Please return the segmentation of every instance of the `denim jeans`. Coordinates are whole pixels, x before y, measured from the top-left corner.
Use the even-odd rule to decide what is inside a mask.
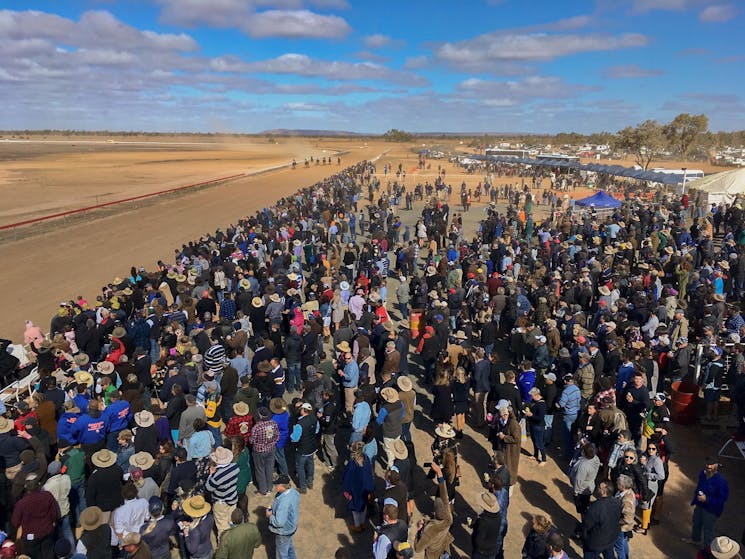
[[[629,546],[628,539],[624,532],[619,532],[619,534],[614,547],[616,554],[617,559],[628,559],[629,555]]]
[[[411,428],[412,422],[404,422],[406,423],[402,423],[402,430],[401,439],[405,441],[411,441]]]
[[[70,506],[71,524],[78,526],[81,512],[87,507],[85,495],[85,485],[83,481],[72,483],[70,494]]]
[[[286,381],[286,387],[289,392],[300,392],[302,385],[302,371],[300,362],[287,362]]]
[[[545,433],[545,425],[531,425],[529,429],[530,435],[534,448],[534,457],[542,462],[546,462],[546,455],[544,439]]]
[[[577,415],[569,415],[563,414],[563,422],[562,426],[564,442],[564,455],[565,459],[571,459],[574,453],[573,434],[573,426],[577,419]]]
[[[546,414],[544,418],[544,423],[545,427],[544,434],[544,446],[548,447],[551,445],[553,437],[553,425],[554,415],[550,415]]]
[[[71,544],[75,545],[75,541],[70,521],[70,513],[61,518],[57,526],[57,539],[64,539],[68,540]]]
[[[276,534],[275,539],[276,559],[296,559],[295,551],[292,539],[292,535],[285,536]]]
[[[284,448],[275,447],[275,458],[277,469],[279,474],[287,474],[288,470],[287,463],[284,451]]]
[[[298,480],[298,486],[301,490],[307,488],[313,485],[314,479],[314,454],[310,455],[303,455],[299,453],[296,453],[295,460],[296,472]]]
[[[406,303],[399,303],[398,302],[397,307],[402,317],[402,319],[407,320],[409,316],[408,309],[408,304]]]
[[[695,541],[703,541],[702,547],[705,548],[711,543],[715,536],[714,528],[717,517],[713,514],[705,510],[701,506],[696,506],[693,512],[691,536],[691,539]]]

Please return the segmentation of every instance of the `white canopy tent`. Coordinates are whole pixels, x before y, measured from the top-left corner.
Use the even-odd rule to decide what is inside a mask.
[[[745,195],[745,168],[717,173],[691,182],[686,181],[686,188],[699,190],[705,193],[708,198],[708,202],[718,204],[722,202],[727,203],[732,203],[738,195]]]

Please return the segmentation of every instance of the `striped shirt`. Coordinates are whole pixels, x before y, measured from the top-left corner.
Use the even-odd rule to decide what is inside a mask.
[[[229,505],[233,505],[237,503],[238,496],[237,491],[237,483],[240,469],[236,463],[231,463],[226,465],[217,466],[214,473],[210,475],[206,482],[205,487],[212,495],[213,501],[223,501]]]

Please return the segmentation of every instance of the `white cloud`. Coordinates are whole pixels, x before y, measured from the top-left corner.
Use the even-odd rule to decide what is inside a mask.
[[[737,8],[733,5],[729,4],[723,5],[714,5],[706,7],[699,15],[699,20],[706,23],[720,23],[728,21],[735,18],[738,12]]]
[[[455,67],[475,71],[487,71],[504,70],[508,64],[548,61],[564,56],[585,52],[608,51],[645,46],[649,40],[643,35],[635,33],[616,35],[588,34],[589,35],[533,33],[525,34],[509,32],[496,32],[478,36],[473,39],[452,43],[445,43],[436,48],[435,54],[438,59]]]
[[[394,42],[392,38],[386,35],[382,34],[373,34],[363,38],[363,43],[367,48],[372,49],[378,49],[387,47],[392,45]]]
[[[628,64],[626,65],[620,65],[607,68],[604,73],[606,77],[614,79],[624,79],[643,78],[659,76],[664,73],[663,70],[644,68],[634,64]]]
[[[370,62],[360,62],[354,63],[314,59],[304,54],[288,53],[273,59],[250,63],[246,66],[252,71],[259,73],[282,74],[288,74],[309,77],[320,77],[330,80],[338,81],[377,80],[418,87],[427,85],[427,80],[415,74],[393,70],[385,66]]]
[[[532,75],[519,80],[497,81],[469,78],[459,83],[456,88],[456,93],[466,98],[477,99],[490,106],[504,106],[508,103],[512,105],[516,105],[540,98],[548,99],[571,98],[575,97],[581,93],[590,89],[585,86],[568,84],[558,77]]]
[[[351,27],[343,18],[333,15],[322,15],[306,10],[269,10],[254,14],[243,24],[243,29],[250,35],[257,38],[275,37],[296,38],[333,39],[343,38],[351,32]]]
[[[304,8],[302,0],[157,0],[162,7],[161,20],[169,24],[193,27],[203,26],[222,28],[236,28],[253,37],[259,38],[274,37],[297,38],[334,39],[345,37],[351,32],[351,28],[344,18],[334,15],[319,14]],[[347,7],[345,0],[314,0],[313,5],[328,8],[342,8]],[[256,8],[271,8],[262,11]]]
[[[402,68],[410,70],[422,68],[428,65],[430,61],[429,57],[425,55],[418,55],[420,56],[407,57]]]

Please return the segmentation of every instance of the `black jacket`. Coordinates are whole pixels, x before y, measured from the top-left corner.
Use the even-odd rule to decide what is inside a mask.
[[[285,339],[284,350],[285,357],[288,363],[300,363],[301,361],[305,345],[302,337],[294,331]]]
[[[121,467],[116,464],[106,468],[98,468],[94,470],[89,479],[86,491],[86,500],[87,506],[98,506],[102,511],[107,512],[112,511],[124,503],[121,493],[122,478],[123,474]]]
[[[484,511],[475,521],[471,538],[473,551],[474,551],[486,556],[493,556],[497,554],[498,548],[498,544],[501,539],[501,513],[493,513]]]
[[[618,536],[622,512],[622,502],[612,497],[601,497],[590,505],[582,523],[582,534],[585,551],[602,551],[612,547]]]

